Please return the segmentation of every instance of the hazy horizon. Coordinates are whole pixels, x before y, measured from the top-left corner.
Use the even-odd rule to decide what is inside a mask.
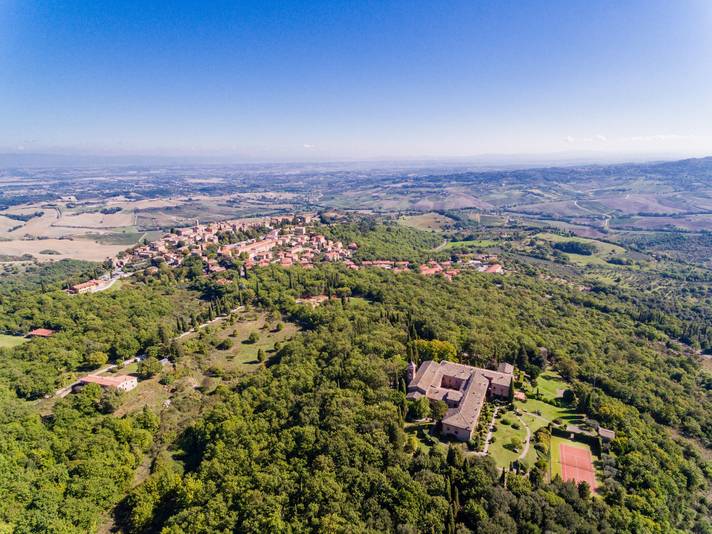
[[[45,152],[0,152],[0,168],[45,167],[67,168],[76,167],[110,167],[164,165],[179,166],[296,166],[337,166],[343,168],[422,168],[489,169],[526,168],[586,165],[636,164],[712,157],[712,154],[692,154],[688,155],[664,153],[619,154],[598,152],[569,152],[526,154],[486,154],[457,157],[443,157],[431,156],[392,158],[383,157],[363,158],[300,159],[296,157],[279,159],[239,158],[225,154],[216,155],[198,154],[85,153],[69,151]]]

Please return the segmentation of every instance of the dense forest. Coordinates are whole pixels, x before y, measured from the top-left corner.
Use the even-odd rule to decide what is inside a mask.
[[[200,262],[187,262],[183,267],[136,274],[128,286],[104,293],[70,296],[54,288],[28,285],[0,293],[0,329],[20,333],[39,326],[57,330],[55,336],[0,350],[0,495],[0,528],[20,532],[83,532],[97,530],[112,510],[114,525],[126,532],[525,532],[712,532],[708,495],[712,466],[704,449],[712,446],[712,381],[691,352],[682,350],[677,340],[684,331],[669,326],[687,324],[670,309],[646,316],[646,302],[626,290],[582,289],[542,279],[535,270],[523,268],[502,277],[467,271],[451,280],[376,269],[348,270],[339,265],[321,265],[312,270],[271,266],[244,273],[239,267],[221,274],[222,281],[200,275]],[[453,349],[457,360],[482,367],[509,361],[532,377],[553,369],[568,381],[582,411],[617,434],[597,493],[556,478],[550,481],[544,464],[522,465],[501,473],[489,457],[476,456],[459,447],[426,446],[413,441],[403,427],[408,407],[403,388],[407,361],[424,359],[427,340]],[[211,377],[210,386],[189,389],[190,402],[203,406],[179,426],[146,408],[115,415],[122,401],[93,386],[53,403],[50,414],[37,409],[43,398],[85,370],[145,353],[167,355],[175,364],[174,380],[205,357],[203,337],[181,345],[175,336],[237,307],[263,311],[299,325],[300,332],[277,348],[253,373]],[[434,235],[377,223],[351,223],[330,227],[331,237],[359,243],[363,260],[372,256],[417,260],[440,243]],[[316,295],[334,297],[319,307],[296,303],[296,299]],[[146,469],[137,485],[135,473]]]
[[[306,327],[306,334],[285,345],[263,371],[243,380],[234,388],[217,388],[218,406],[188,431],[174,455],[182,461],[162,462],[149,481],[128,496],[125,520],[130,531],[284,531],[515,532],[623,532],[670,532],[676,529],[707,531],[709,510],[694,496],[705,487],[712,470],[692,448],[676,443],[654,419],[680,427],[681,431],[710,443],[710,395],[698,384],[699,370],[692,358],[660,350],[635,321],[595,296],[583,296],[516,277],[497,282],[478,273],[457,278],[455,282],[375,271],[346,272],[335,269],[291,275],[274,267],[253,276],[248,283],[260,286],[258,301],[265,307],[278,307]],[[547,483],[536,465],[524,473],[512,473],[504,484],[489,460],[434,450],[411,450],[403,432],[404,396],[396,387],[404,369],[409,338],[448,340],[457,346],[463,361],[484,365],[502,360],[513,361],[535,373],[538,367],[555,366],[570,379],[586,402],[590,415],[618,431],[615,446],[616,461],[600,492],[604,499],[582,496],[573,484]],[[345,286],[371,303],[360,306],[341,299],[314,310],[293,304],[293,299],[319,280],[326,289]],[[549,358],[536,359],[539,347],[547,347]]]

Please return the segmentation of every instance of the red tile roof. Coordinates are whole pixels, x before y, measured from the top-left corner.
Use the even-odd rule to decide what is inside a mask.
[[[136,380],[135,377],[126,375],[120,376],[108,376],[88,375],[79,379],[83,383],[94,383],[102,386],[111,387],[117,387],[125,382],[132,381]]]
[[[54,330],[43,328],[39,328],[34,330],[33,330],[27,334],[27,337],[48,337],[52,336],[55,332]]]

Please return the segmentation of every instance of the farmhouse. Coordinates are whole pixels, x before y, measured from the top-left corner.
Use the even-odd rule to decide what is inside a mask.
[[[77,294],[91,292],[98,288],[102,283],[98,280],[93,279],[86,282],[73,285],[69,288],[69,292],[73,294]]]
[[[115,389],[119,391],[129,391],[138,386],[137,377],[127,375],[121,376],[108,376],[88,375],[79,379],[79,382],[81,386],[92,383],[97,384],[106,389]]]
[[[424,396],[432,401],[439,400],[447,403],[448,409],[442,421],[442,434],[450,435],[462,441],[470,440],[476,427],[483,404],[487,397],[511,398],[512,390],[513,366],[502,363],[497,371],[489,370],[446,361],[437,362],[425,361],[415,373],[415,365],[411,364],[407,398],[413,401]]]
[[[490,274],[502,274],[504,271],[502,265],[498,264],[492,264],[490,265],[484,269],[484,272]]]

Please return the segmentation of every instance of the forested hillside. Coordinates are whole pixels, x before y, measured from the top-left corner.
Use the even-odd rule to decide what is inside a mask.
[[[218,388],[219,406],[189,430],[175,455],[184,460],[160,465],[149,481],[129,496],[125,520],[130,530],[265,531],[431,531],[526,532],[672,531],[708,528],[707,507],[694,496],[706,486],[711,467],[693,450],[679,445],[654,419],[682,426],[682,431],[707,442],[710,437],[710,394],[698,384],[700,371],[695,361],[676,353],[667,353],[636,330],[642,327],[624,313],[615,313],[615,302],[535,282],[524,277],[510,277],[498,283],[480,274],[465,275],[452,282],[377,271],[347,272],[335,269],[291,275],[272,267],[247,280],[246,285],[259,288],[258,303],[279,308],[306,327],[307,333],[282,347],[266,369],[230,388]],[[560,369],[575,385],[590,415],[616,430],[615,460],[598,498],[582,497],[573,484],[546,483],[542,465],[522,474],[511,474],[504,485],[490,461],[440,449],[412,448],[402,428],[406,400],[398,387],[409,351],[408,342],[413,338],[449,340],[458,347],[463,361],[481,364],[510,360],[535,372],[548,365]],[[339,300],[315,310],[292,304],[292,298],[318,279],[327,287],[348,287],[371,303],[363,305]],[[548,348],[549,358],[538,357],[540,347]]]
[[[689,318],[671,309],[651,313],[647,301],[628,289],[586,288],[543,277],[541,270],[512,260],[509,274],[499,277],[466,269],[452,280],[377,269],[350,270],[339,264],[320,264],[312,270],[271,266],[244,273],[239,264],[216,277],[202,275],[200,262],[191,261],[178,268],[161,267],[136,274],[126,286],[102,293],[72,296],[48,287],[24,286],[0,292],[0,326],[8,334],[45,326],[58,332],[48,339],[34,339],[0,351],[0,491],[0,529],[19,532],[83,532],[114,528],[127,533],[150,532],[503,532],[711,532],[709,486],[712,475],[712,380],[697,356],[678,343]],[[617,433],[602,463],[598,491],[553,477],[545,459],[499,469],[493,460],[459,444],[423,441],[409,431],[404,386],[407,360],[422,360],[434,339],[463,363],[486,367],[510,361],[533,381],[546,372],[555,372],[567,382],[576,410]],[[330,236],[359,243],[364,258],[425,259],[440,242],[438,235],[371,222],[332,226]],[[136,369],[141,382],[131,394],[112,394],[93,385],[62,399],[52,395],[82,373],[138,355],[169,358],[171,365],[151,370],[146,363]],[[268,350],[252,348],[259,339],[283,333],[286,323],[292,329]],[[258,357],[238,365],[229,359],[250,351]],[[319,305],[303,302],[311,296],[331,297]]]

